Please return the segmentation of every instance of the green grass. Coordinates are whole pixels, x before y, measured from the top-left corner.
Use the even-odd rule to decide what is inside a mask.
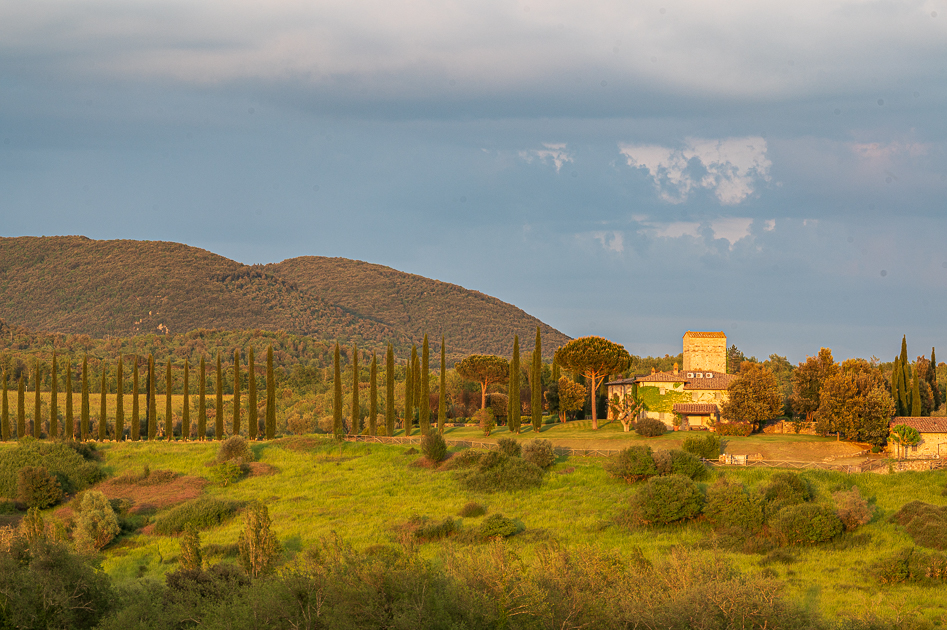
[[[709,529],[705,523],[630,531],[614,523],[637,488],[612,479],[603,470],[603,458],[560,457],[538,489],[492,494],[465,491],[452,473],[410,466],[421,454],[405,455],[409,447],[315,440],[311,450],[291,450],[291,443],[253,445],[258,462],[273,468],[272,474],[251,476],[225,487],[208,485],[203,495],[236,502],[263,501],[289,558],[323,537],[337,533],[360,550],[376,544],[397,544],[397,526],[418,515],[437,521],[456,516],[472,500],[486,507],[486,515],[459,519],[463,529],[474,530],[493,513],[521,521],[526,530],[509,540],[519,554],[529,559],[541,545],[553,541],[574,549],[587,545],[629,554],[639,546],[651,560],[664,556],[673,545],[695,546],[708,539]],[[942,490],[947,484],[947,472],[851,475],[813,469],[802,473],[814,485],[816,502],[830,503],[832,492],[856,486],[879,510],[871,523],[831,544],[790,549],[796,560],[790,564],[770,563],[765,568],[785,583],[787,596],[815,606],[829,615],[858,613],[877,608],[884,616],[913,609],[934,622],[947,614],[941,588],[925,588],[911,585],[879,586],[867,571],[875,561],[913,543],[902,527],[888,522],[889,515],[911,500],[947,506]],[[219,445],[212,443],[143,443],[103,444],[104,465],[109,474],[139,473],[144,466],[208,478]],[[137,533],[125,536],[104,552],[103,569],[119,582],[147,576],[158,577],[175,568],[180,545],[177,538]],[[234,561],[232,554],[243,522],[239,515],[200,534],[210,562]],[[754,489],[766,483],[775,470],[762,468],[715,470]],[[727,555],[744,571],[763,571],[762,556],[732,553]],[[543,431],[543,437],[571,440],[589,433],[566,426]],[[656,449],[671,448],[679,443],[674,433],[659,438],[639,439]],[[762,435],[743,439],[761,442],[807,440],[812,437]],[[449,429],[447,438],[464,439],[478,437],[476,429]],[[421,553],[435,558],[443,547],[437,542],[421,545]],[[601,435],[621,432],[605,426]],[[174,508],[155,513],[156,519]],[[529,429],[521,438],[531,439]]]

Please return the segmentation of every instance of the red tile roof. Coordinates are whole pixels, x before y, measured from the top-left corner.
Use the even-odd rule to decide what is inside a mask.
[[[947,433],[947,417],[895,417],[889,422],[891,427],[902,424],[915,428],[920,433]]]
[[[690,390],[700,389],[703,390],[726,390],[732,381],[736,379],[736,375],[727,374],[719,372],[714,372],[704,371],[699,373],[706,375],[702,378],[686,378],[685,389]],[[708,377],[707,374],[712,374],[712,377]],[[689,371],[685,375],[690,373]]]
[[[707,415],[714,415],[718,413],[718,408],[715,404],[709,403],[678,403],[673,405],[673,412],[682,414]]]

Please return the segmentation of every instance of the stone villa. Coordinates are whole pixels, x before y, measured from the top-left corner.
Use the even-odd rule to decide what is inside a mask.
[[[607,394],[610,401],[616,393],[621,400],[626,396],[635,396],[645,404],[640,417],[655,418],[665,423],[669,429],[673,428],[676,417],[681,419],[681,428],[709,428],[720,419],[720,407],[727,399],[727,388],[735,377],[726,373],[726,335],[722,332],[699,332],[687,331],[683,337],[683,370],[675,364],[673,370],[642,375],[607,383]],[[613,414],[610,409],[609,416],[611,420]]]

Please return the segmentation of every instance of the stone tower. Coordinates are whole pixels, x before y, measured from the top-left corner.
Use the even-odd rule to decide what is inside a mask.
[[[697,332],[687,331],[683,337],[683,368],[684,372],[705,370],[726,373],[727,369],[727,340],[724,332]]]

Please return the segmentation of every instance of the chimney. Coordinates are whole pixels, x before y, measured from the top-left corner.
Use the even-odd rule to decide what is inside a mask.
[[[679,367],[678,363],[675,362],[673,367],[673,371],[676,376],[679,372]]]
[[[652,375],[655,374],[656,371],[654,367],[651,368],[651,373]]]

